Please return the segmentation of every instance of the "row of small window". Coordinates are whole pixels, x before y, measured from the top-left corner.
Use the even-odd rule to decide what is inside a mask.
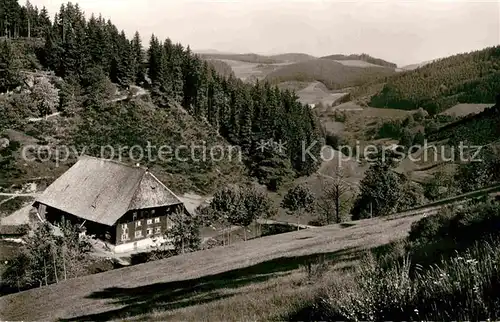
[[[129,234],[127,230],[124,230],[122,233],[121,240],[124,241],[129,240]],[[143,237],[142,230],[137,230],[139,231],[135,231],[135,238],[139,238]],[[146,236],[152,236],[153,234],[153,228],[147,228],[147,231]],[[161,234],[161,227],[155,227],[154,230],[154,234]]]
[[[142,225],[142,220],[141,222],[140,220],[135,222],[135,227],[141,227]],[[154,222],[155,224],[160,223],[160,217],[156,217],[155,219],[154,217]],[[147,220],[147,225],[152,225],[153,223],[153,219],[148,219]],[[122,224],[122,230],[126,230],[128,229],[128,225],[126,224]]]

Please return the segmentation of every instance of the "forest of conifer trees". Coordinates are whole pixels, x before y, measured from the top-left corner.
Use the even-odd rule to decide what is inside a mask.
[[[389,78],[381,91],[372,97],[370,105],[376,107],[385,107],[411,110],[422,107],[432,114],[436,114],[459,103],[495,103],[495,97],[500,91],[500,45],[469,53],[460,54],[438,60],[415,70],[401,73]]]
[[[40,9],[36,6],[32,6],[28,0],[24,6],[20,6],[17,0],[2,0],[2,4],[0,7],[0,37],[33,37],[37,38],[44,37],[46,31],[51,25],[48,10],[44,7]]]

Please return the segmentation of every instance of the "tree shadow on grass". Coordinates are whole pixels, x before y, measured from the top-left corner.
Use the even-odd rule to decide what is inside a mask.
[[[300,267],[316,262],[320,259],[334,262],[354,259],[360,252],[354,247],[333,252],[293,257],[283,257],[264,262],[248,267],[193,279],[160,283],[128,288],[114,287],[92,293],[87,297],[103,302],[107,300],[118,308],[94,314],[90,314],[61,320],[62,321],[78,321],[124,319],[145,314],[154,311],[167,311],[207,303],[228,297],[234,296],[234,294],[224,294],[226,289],[236,289],[250,284],[263,282],[279,275],[283,276]]]

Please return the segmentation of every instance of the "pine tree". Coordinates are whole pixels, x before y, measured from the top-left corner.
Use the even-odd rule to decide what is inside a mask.
[[[161,45],[155,35],[152,35],[150,42],[150,45],[148,51],[148,76],[152,87],[155,88],[159,87],[158,81],[160,80],[159,74],[162,54]]]
[[[172,51],[170,61],[170,67],[172,78],[172,97],[174,101],[180,104],[183,102],[184,96],[184,82],[183,69],[184,53],[184,49],[181,44],[177,44],[172,47]],[[171,45],[171,42],[168,38],[165,42]]]
[[[45,38],[49,32],[52,26],[52,24],[49,17],[48,12],[45,6],[44,6],[40,12],[38,19],[38,22],[37,27],[36,36],[41,38]]]
[[[183,79],[184,83],[183,90],[183,107],[188,111],[192,113],[194,112],[197,105],[197,96],[198,88],[200,80],[201,67],[201,63],[200,59],[193,55],[188,45],[184,54],[183,71]]]
[[[131,42],[131,48],[132,62],[134,73],[135,83],[140,85],[144,82],[145,78],[144,52],[140,35],[137,30]]]
[[[5,41],[0,41],[0,92],[4,92],[15,88],[21,84],[21,78],[20,71],[22,66],[21,62],[21,58],[14,48],[11,42],[7,40],[3,40]]]
[[[134,59],[131,46],[125,35],[124,31],[122,31],[119,36],[117,40],[116,53],[113,58],[112,65],[112,69],[111,78],[115,81],[122,86],[127,86],[133,84],[135,71],[134,66]]]

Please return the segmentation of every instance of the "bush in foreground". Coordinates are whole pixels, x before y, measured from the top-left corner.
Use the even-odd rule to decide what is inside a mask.
[[[413,275],[408,257],[402,264],[386,269],[377,261],[367,259],[357,271],[342,279],[334,280],[322,296],[307,308],[304,308],[294,316],[289,316],[291,320],[301,319],[365,321],[400,320],[483,320],[500,318],[500,292],[497,291],[500,286],[500,253],[499,242],[480,244],[462,254],[441,262],[424,271],[417,269]]]

